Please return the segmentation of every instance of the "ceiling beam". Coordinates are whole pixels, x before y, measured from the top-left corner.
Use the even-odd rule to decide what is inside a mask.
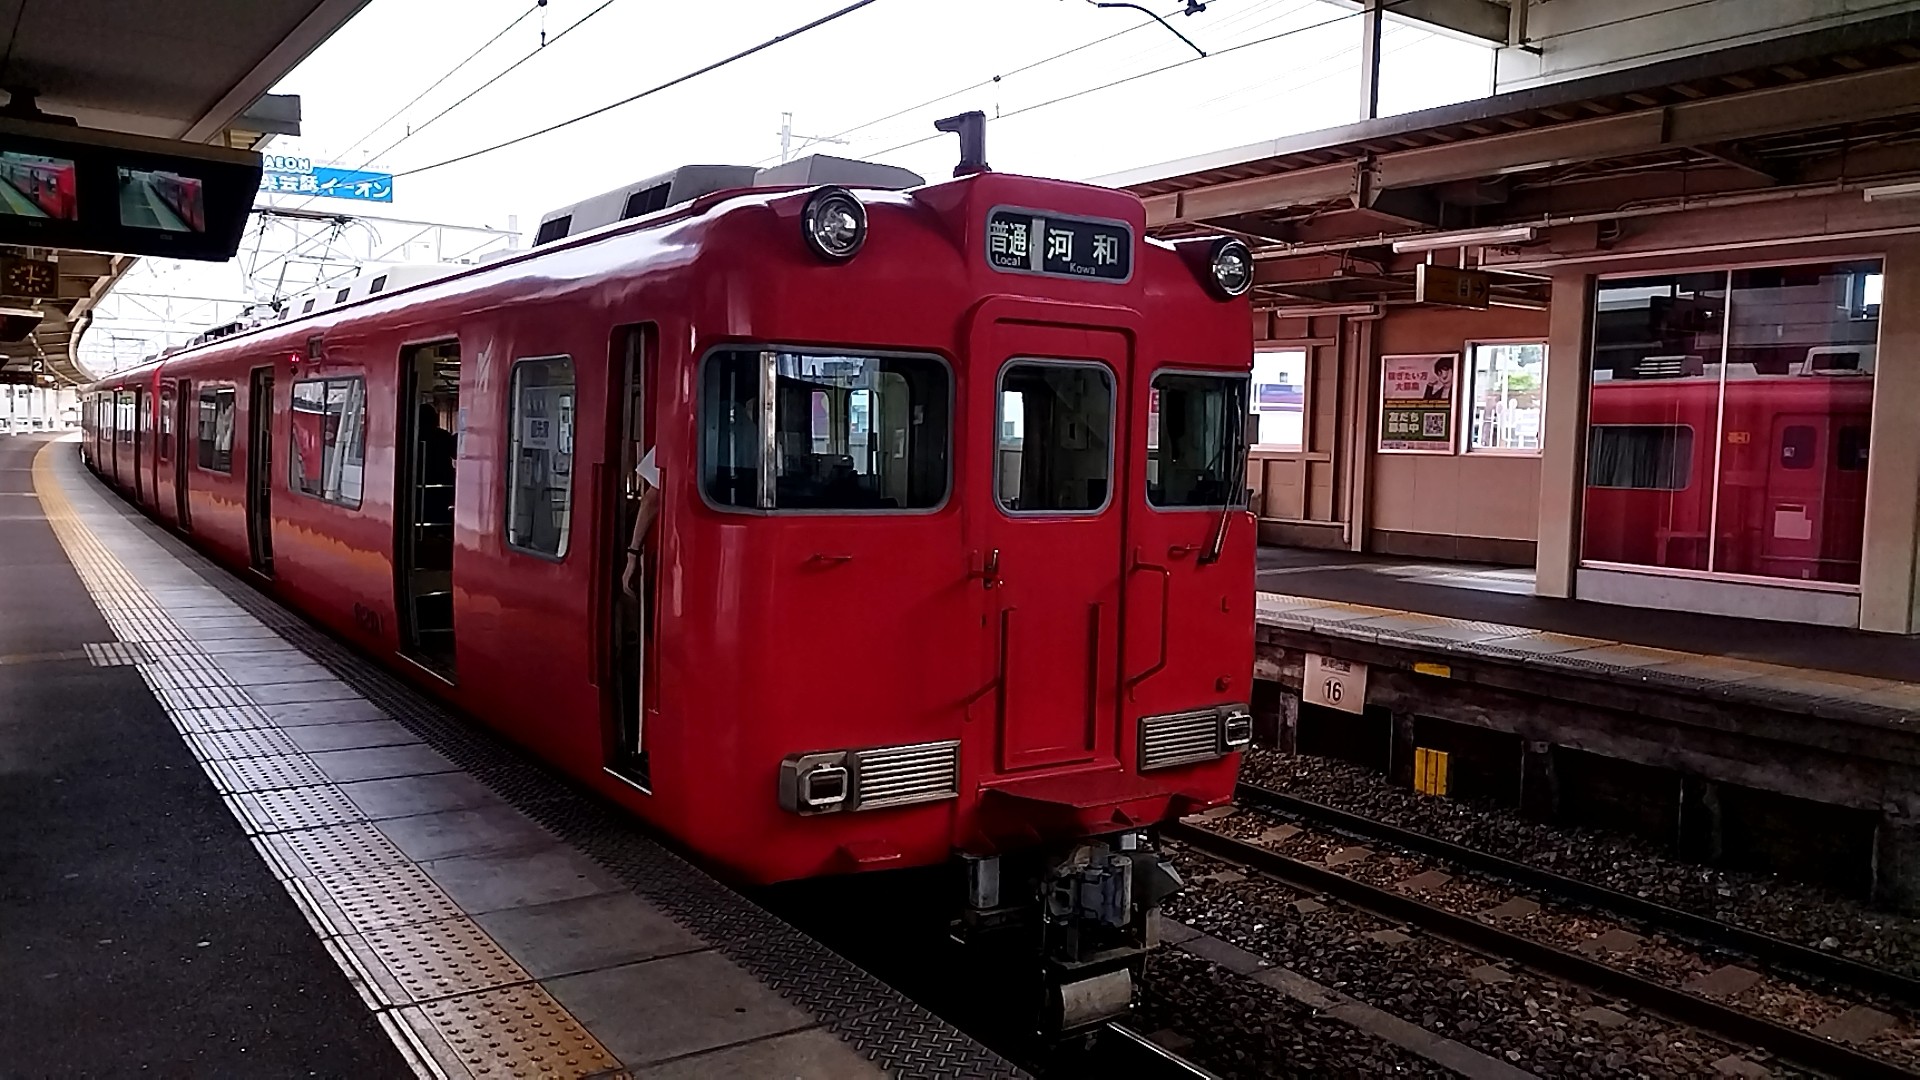
[[[1361,189],[1362,162],[1352,161],[1230,182],[1178,193],[1174,220],[1185,221],[1224,217],[1274,208],[1314,205],[1354,199]]]
[[[184,141],[200,143],[213,141],[238,117],[258,101],[303,59],[363,8],[370,0],[316,0],[309,13],[279,44],[205,109],[199,119],[177,135]]]

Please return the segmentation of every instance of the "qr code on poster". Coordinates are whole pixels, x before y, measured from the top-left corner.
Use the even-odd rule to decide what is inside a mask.
[[[1447,416],[1438,412],[1425,414],[1422,418],[1422,433],[1424,437],[1437,438],[1445,437]]]

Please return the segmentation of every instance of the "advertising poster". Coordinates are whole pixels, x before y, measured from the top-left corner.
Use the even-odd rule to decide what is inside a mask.
[[[1379,428],[1379,450],[1392,452],[1451,453],[1454,445],[1455,388],[1459,357],[1455,354],[1383,356]]]

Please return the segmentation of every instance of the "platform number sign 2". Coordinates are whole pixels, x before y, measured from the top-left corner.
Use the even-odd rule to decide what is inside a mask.
[[[1308,653],[1303,670],[1302,700],[1307,703],[1356,714],[1363,713],[1366,696],[1367,666],[1363,663]]]

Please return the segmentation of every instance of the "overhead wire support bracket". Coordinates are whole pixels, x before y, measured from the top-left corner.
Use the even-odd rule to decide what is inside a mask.
[[[1095,7],[1104,9],[1121,8],[1130,8],[1141,12],[1149,16],[1190,47],[1201,57],[1209,56],[1207,52],[1183,34],[1159,14],[1137,3],[1119,2],[1112,0],[1089,0]],[[1191,15],[1205,9],[1205,4],[1189,0],[1185,14]]]

